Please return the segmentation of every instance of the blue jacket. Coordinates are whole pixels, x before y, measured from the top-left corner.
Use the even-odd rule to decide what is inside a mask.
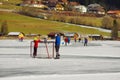
[[[56,46],[60,45],[61,41],[60,36],[57,35],[55,38],[55,44]]]

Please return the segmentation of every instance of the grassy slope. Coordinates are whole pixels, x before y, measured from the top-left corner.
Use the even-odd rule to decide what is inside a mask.
[[[101,32],[97,30],[85,28],[82,28],[77,26],[69,25],[59,22],[50,21],[46,20],[42,20],[35,18],[24,16],[19,14],[4,12],[0,12],[0,27],[2,22],[2,21],[7,20],[8,24],[9,32],[12,31],[18,31],[23,32],[28,34],[29,33],[36,33],[43,34],[47,34],[52,31],[53,31],[70,32],[68,31],[72,32],[76,32],[84,34],[95,34],[110,35],[107,33]]]
[[[21,7],[16,5],[20,4],[22,1],[23,0],[10,0],[6,1],[4,0],[0,0],[0,2],[4,2],[2,3],[4,4],[0,5],[0,8],[5,9],[12,9],[13,11],[13,9],[17,10],[21,9]]]

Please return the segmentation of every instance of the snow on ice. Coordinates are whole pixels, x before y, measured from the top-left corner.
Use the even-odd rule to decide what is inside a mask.
[[[119,80],[120,78],[120,41],[90,41],[88,44],[88,46],[83,46],[83,43],[78,43],[80,42],[74,43],[74,41],[71,42],[71,45],[65,46],[66,45],[61,45],[60,51],[61,57],[60,55],[60,59],[47,59],[35,58],[35,59],[30,57],[30,41],[32,40],[25,40],[22,42],[17,41],[19,40],[0,40],[0,80],[67,80],[65,79],[74,80]]]

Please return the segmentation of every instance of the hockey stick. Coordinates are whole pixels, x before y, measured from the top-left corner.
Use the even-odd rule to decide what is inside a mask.
[[[53,44],[53,56],[52,56],[54,59],[54,41]]]
[[[31,41],[30,44],[30,56],[33,57],[32,54],[32,42],[34,41]]]
[[[45,44],[48,57],[49,58],[50,58],[48,48],[46,41]]]

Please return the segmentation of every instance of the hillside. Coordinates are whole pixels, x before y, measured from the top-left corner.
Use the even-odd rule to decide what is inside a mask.
[[[1,5],[0,4],[0,8],[5,9],[20,10],[22,8],[18,5],[23,1],[21,0],[7,0],[9,1],[5,0],[0,0],[0,2],[4,3]],[[3,4],[4,4],[4,5],[3,6]]]
[[[2,23],[2,21],[6,20],[8,24],[8,30],[9,32],[13,31],[17,31],[27,33],[25,34],[32,33],[47,34],[50,32],[56,31],[61,32],[76,32],[84,34],[98,34],[107,35],[111,35],[108,33],[103,32],[93,29],[87,28],[83,28],[78,26],[65,24],[66,23],[56,22],[52,21],[44,20],[37,18],[30,17],[14,13],[6,12],[0,12],[0,27]]]
[[[59,32],[76,32],[84,34],[95,34],[110,35],[109,33],[101,32],[97,30],[93,29],[86,28],[82,28],[78,26],[68,25],[64,23],[59,22],[55,22],[46,20],[42,20],[37,18],[34,18],[22,15],[16,13],[4,12],[1,11],[0,14],[0,28],[2,23],[5,19],[7,21],[8,25],[8,30],[9,32],[13,31],[17,31],[26,33],[27,34],[32,33],[47,34],[50,32],[56,31]],[[5,3],[4,5],[0,5],[0,8],[4,9],[17,10],[21,10],[21,7],[18,5],[20,4],[22,0],[10,0],[6,1],[4,0],[0,0],[1,2]]]

